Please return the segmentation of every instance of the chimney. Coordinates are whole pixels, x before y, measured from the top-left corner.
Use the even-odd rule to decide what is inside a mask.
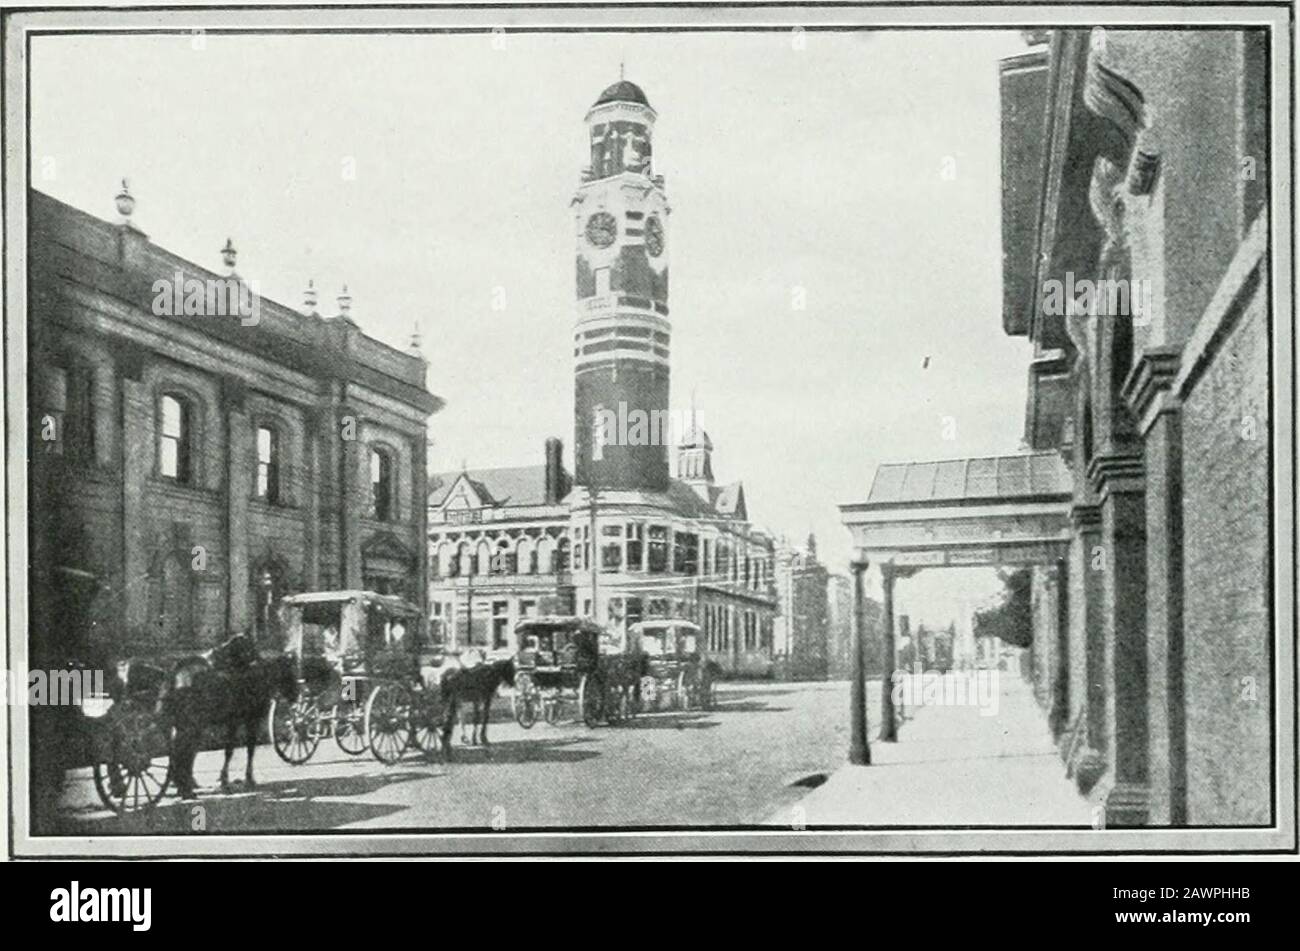
[[[568,493],[568,486],[564,485],[565,479],[562,463],[563,445],[561,439],[554,437],[550,437],[545,440],[545,502],[549,505],[558,504]]]

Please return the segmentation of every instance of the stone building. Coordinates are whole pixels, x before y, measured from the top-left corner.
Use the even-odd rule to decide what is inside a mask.
[[[852,670],[853,628],[853,598],[852,579],[848,576],[832,572],[827,580],[828,636],[828,678],[832,680],[845,680],[850,678]],[[882,606],[878,600],[864,596],[865,648],[865,666],[868,676],[877,677],[881,674],[882,636]]]
[[[779,611],[775,624],[775,641],[785,658],[785,675],[791,680],[823,680],[828,677],[831,651],[830,634],[829,571],[818,559],[815,536],[810,535],[805,548],[799,549],[784,543],[776,548],[776,584],[779,602]]]
[[[258,296],[235,274],[236,250],[230,242],[222,252],[225,273],[210,271],[153,244],[131,219],[136,202],[124,186],[117,198],[120,222],[106,222],[36,191],[30,193],[29,399],[34,651],[94,648],[115,655],[191,650],[212,645],[233,632],[253,631],[267,647],[276,643],[276,600],[288,592],[345,587],[396,593],[423,604],[426,586],[426,426],[442,402],[426,390],[427,364],[417,349],[398,351],[364,334],[344,289],[335,317],[317,314],[313,291],[301,312]],[[90,591],[84,631],[40,623],[66,593],[71,579],[86,579]]]
[[[639,86],[623,80],[602,92],[585,116],[592,157],[569,204],[574,217],[576,315],[572,339],[575,381],[573,478],[563,472],[558,441],[549,442],[543,466],[442,473],[431,496],[431,612],[452,645],[478,643],[509,647],[515,622],[535,610],[563,610],[594,617],[617,632],[645,617],[687,617],[702,625],[707,653],[726,673],[749,676],[770,673],[775,599],[772,540],[750,524],[742,483],[716,484],[710,436],[692,419],[677,440],[677,478],[671,476],[668,453],[673,440],[669,403],[671,329],[668,300],[669,213],[664,180],[653,168],[652,143],[656,114]]]
[[[451,648],[473,645],[514,650],[514,625],[528,616],[575,613],[598,618],[617,635],[642,619],[676,617],[692,619],[703,627],[705,653],[729,676],[767,676],[771,671],[776,592],[773,570],[773,541],[747,522],[742,491],[729,494],[738,504],[729,504],[720,488],[703,494],[684,481],[671,477],[666,493],[597,498],[597,532],[592,532],[592,507],[564,467],[560,439],[547,439],[543,465],[441,473],[431,476],[429,502],[429,609],[435,630]],[[592,553],[590,539],[600,539],[596,555]]]
[[[1032,341],[1025,437],[1032,449],[1060,451],[1073,476],[1068,553],[1059,563],[1033,569],[1033,675],[1065,752],[1105,763],[1106,819],[1110,825],[1265,825],[1271,822],[1273,588],[1270,369],[1267,36],[1262,30],[1055,30],[1047,42],[1002,63],[1004,330]]]

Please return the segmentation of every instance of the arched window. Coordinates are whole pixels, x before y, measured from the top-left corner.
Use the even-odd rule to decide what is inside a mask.
[[[256,497],[270,503],[278,503],[280,499],[280,443],[278,431],[266,424],[258,426],[256,437],[257,463],[256,476]]]
[[[182,396],[164,393],[160,402],[158,449],[158,471],[161,476],[183,483],[190,483],[193,478],[192,455],[192,435],[193,413],[190,401]]]
[[[520,538],[516,552],[517,567],[520,574],[535,574],[537,570],[537,553],[536,548],[532,540],[525,536]]]
[[[385,449],[372,448],[370,456],[371,506],[371,516],[378,521],[394,521],[392,483],[394,470],[391,453]]]

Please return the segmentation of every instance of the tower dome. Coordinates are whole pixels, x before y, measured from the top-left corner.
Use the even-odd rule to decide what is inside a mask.
[[[593,105],[600,105],[613,102],[629,102],[649,107],[648,100],[643,90],[633,82],[625,80],[621,80],[606,88],[600,95]]]

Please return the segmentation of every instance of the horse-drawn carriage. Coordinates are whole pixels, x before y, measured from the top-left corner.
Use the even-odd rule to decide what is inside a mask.
[[[644,709],[662,709],[670,706],[678,710],[697,709],[709,710],[713,705],[715,672],[701,653],[702,632],[698,625],[686,620],[666,619],[640,622],[630,626],[628,641],[646,655],[646,672],[640,684],[640,701]]]
[[[171,781],[170,762],[171,730],[158,706],[166,675],[162,666],[139,660],[123,662],[110,672],[105,692],[82,696],[80,706],[92,752],[94,788],[104,805],[119,814],[151,808],[161,800]]]
[[[549,724],[557,722],[565,705],[575,705],[587,727],[594,727],[602,722],[613,724],[636,715],[635,689],[644,670],[645,655],[635,648],[615,643],[602,627],[588,619],[568,616],[552,616],[525,620],[516,626],[518,649],[515,658],[513,707],[516,720],[525,729],[531,728],[540,716]]]
[[[244,727],[247,747],[246,781],[252,784],[252,758],[263,707],[275,694],[291,698],[298,694],[292,666],[283,655],[261,656],[253,639],[239,633],[222,644],[205,651],[131,658],[112,665],[104,692],[82,697],[81,710],[90,744],[94,785],[103,804],[121,814],[156,806],[172,784],[183,797],[194,796],[193,762],[208,726],[224,726],[226,755],[220,777],[223,789],[229,788],[227,775],[238,729]]]
[[[310,760],[324,736],[331,735],[340,749],[352,756],[369,751],[379,762],[394,764],[412,743],[428,755],[438,752],[442,713],[437,692],[426,675],[436,656],[421,636],[419,608],[393,596],[355,590],[294,594],[281,600],[286,649],[298,658],[302,688],[297,699],[289,703],[277,697],[268,714],[268,727],[277,755],[293,765]]]

